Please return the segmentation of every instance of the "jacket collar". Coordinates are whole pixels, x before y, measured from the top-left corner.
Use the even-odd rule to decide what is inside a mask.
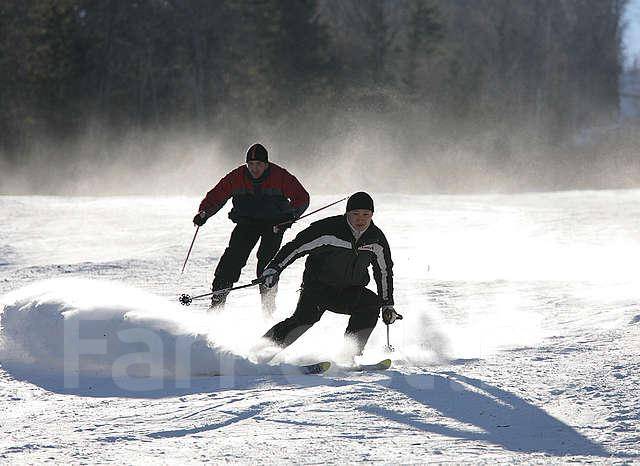
[[[349,222],[346,214],[343,215],[344,222],[346,229],[351,235],[355,240],[356,243],[361,241],[363,238],[365,239],[372,234],[375,229],[374,221],[372,220],[369,226],[362,232],[358,234],[354,228],[353,228]]]
[[[245,165],[244,164],[244,169],[245,177],[250,181],[255,184],[259,184],[265,181],[268,176],[269,176],[271,169],[271,163],[269,163],[267,167],[263,173],[259,178],[253,178],[247,166]]]

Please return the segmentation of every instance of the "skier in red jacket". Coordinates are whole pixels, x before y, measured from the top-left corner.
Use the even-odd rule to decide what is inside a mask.
[[[260,245],[257,252],[257,277],[261,277],[263,270],[280,248],[285,228],[275,229],[274,225],[299,218],[309,205],[309,194],[295,177],[286,170],[268,160],[268,152],[262,144],[254,144],[247,151],[246,164],[235,169],[222,178],[214,188],[210,190],[200,204],[199,209],[193,220],[194,224],[201,226],[224,206],[228,199],[232,198],[233,207],[228,216],[236,225],[230,237],[229,244],[217,265],[211,291],[223,290],[231,287],[240,277],[241,269],[245,266],[252,249],[260,238]],[[261,285],[260,290],[264,311],[272,312],[275,299],[275,289],[271,290]],[[212,308],[224,306],[226,293],[217,293],[212,296]]]

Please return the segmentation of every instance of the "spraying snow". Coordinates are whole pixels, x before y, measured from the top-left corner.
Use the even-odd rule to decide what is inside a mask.
[[[221,330],[220,320],[200,312],[185,312],[180,306],[146,292],[115,282],[111,282],[68,278],[39,282],[4,296],[4,310],[1,316],[3,343],[0,360],[31,366],[36,370],[64,371],[67,378],[77,373],[121,379],[129,377],[154,377],[187,378],[198,375],[260,374],[269,371],[267,367],[254,364],[236,352],[241,349],[227,346],[229,329]]]

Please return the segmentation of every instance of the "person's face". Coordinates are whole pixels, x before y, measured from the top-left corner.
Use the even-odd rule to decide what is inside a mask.
[[[372,210],[360,209],[355,209],[347,212],[347,216],[350,224],[358,231],[363,231],[367,229],[371,222],[373,214]]]
[[[259,178],[262,176],[268,165],[267,163],[260,161],[250,161],[246,163],[251,176],[255,179]]]

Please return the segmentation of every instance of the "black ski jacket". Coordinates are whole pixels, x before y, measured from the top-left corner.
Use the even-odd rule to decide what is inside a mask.
[[[319,282],[341,290],[353,286],[366,286],[370,280],[367,266],[372,265],[381,305],[393,305],[393,265],[389,246],[384,233],[372,222],[356,243],[356,241],[344,215],[325,218],[312,224],[301,232],[291,241],[282,247],[267,267],[276,269],[280,272],[299,257],[308,254],[303,277],[303,283]]]

